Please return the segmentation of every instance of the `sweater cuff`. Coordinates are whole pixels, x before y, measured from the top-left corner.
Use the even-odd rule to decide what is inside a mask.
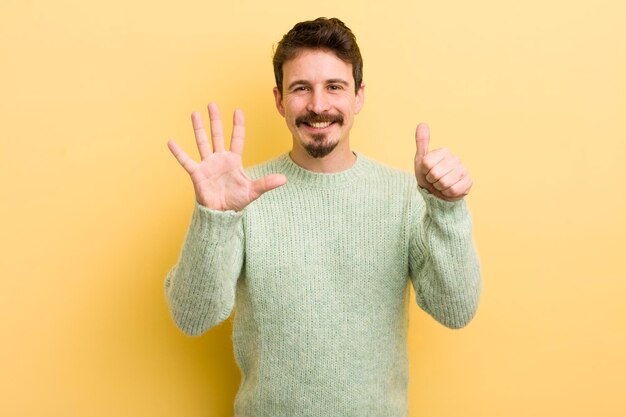
[[[469,214],[465,198],[455,201],[449,201],[438,198],[426,189],[418,186],[418,189],[426,204],[428,215],[436,221],[441,221],[445,222],[466,220]]]
[[[218,242],[231,237],[233,231],[243,216],[243,211],[236,212],[232,210],[222,211],[210,209],[203,206],[196,201],[191,223],[190,229],[196,232],[206,240],[212,242]]]

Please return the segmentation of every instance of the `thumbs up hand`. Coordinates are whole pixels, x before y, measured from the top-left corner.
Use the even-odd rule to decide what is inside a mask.
[[[466,168],[461,162],[459,158],[451,153],[447,148],[441,148],[428,152],[430,137],[428,125],[424,123],[420,123],[417,127],[416,132],[416,144],[417,150],[415,158],[415,172],[418,185],[437,197],[447,201],[456,201],[461,199],[468,194],[473,183]]]

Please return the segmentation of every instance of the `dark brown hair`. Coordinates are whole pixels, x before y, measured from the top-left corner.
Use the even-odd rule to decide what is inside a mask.
[[[283,67],[285,62],[296,57],[304,49],[319,49],[332,51],[341,60],[352,65],[352,70],[355,83],[355,92],[357,92],[362,82],[362,75],[363,61],[354,34],[342,21],[336,18],[325,18],[321,17],[314,20],[297,23],[282,39],[278,44],[273,57],[273,62],[276,85],[282,95]]]

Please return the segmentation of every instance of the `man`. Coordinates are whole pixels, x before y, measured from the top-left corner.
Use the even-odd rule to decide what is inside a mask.
[[[429,151],[429,128],[421,123],[416,130],[415,176],[379,164],[351,150],[348,136],[355,116],[363,106],[362,60],[353,34],[340,20],[322,18],[297,24],[280,42],[274,55],[276,108],[285,119],[294,141],[291,152],[245,172],[241,164],[244,136],[243,113],[235,110],[230,151],[226,151],[219,111],[215,104],[209,104],[212,149],[199,114],[193,113],[192,120],[201,161],[196,162],[171,140],[168,147],[193,180],[197,201],[180,259],[166,279],[166,294],[173,318],[182,331],[197,336],[226,319],[237,305],[233,326],[236,359],[243,377],[235,402],[235,417],[373,416],[391,417],[408,415],[407,389],[408,375],[406,344],[408,304],[408,277],[412,280],[418,305],[444,325],[457,329],[467,324],[475,314],[481,289],[479,269],[471,237],[471,220],[463,199],[473,183],[459,159],[444,149]]]

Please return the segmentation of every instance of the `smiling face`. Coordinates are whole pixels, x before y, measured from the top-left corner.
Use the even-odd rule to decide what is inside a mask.
[[[294,58],[284,63],[282,93],[275,87],[274,92],[277,109],[285,119],[293,138],[293,152],[315,158],[323,158],[335,150],[349,153],[349,133],[355,116],[362,109],[364,94],[363,84],[355,91],[352,65],[341,60],[333,53],[327,50],[305,49]]]

